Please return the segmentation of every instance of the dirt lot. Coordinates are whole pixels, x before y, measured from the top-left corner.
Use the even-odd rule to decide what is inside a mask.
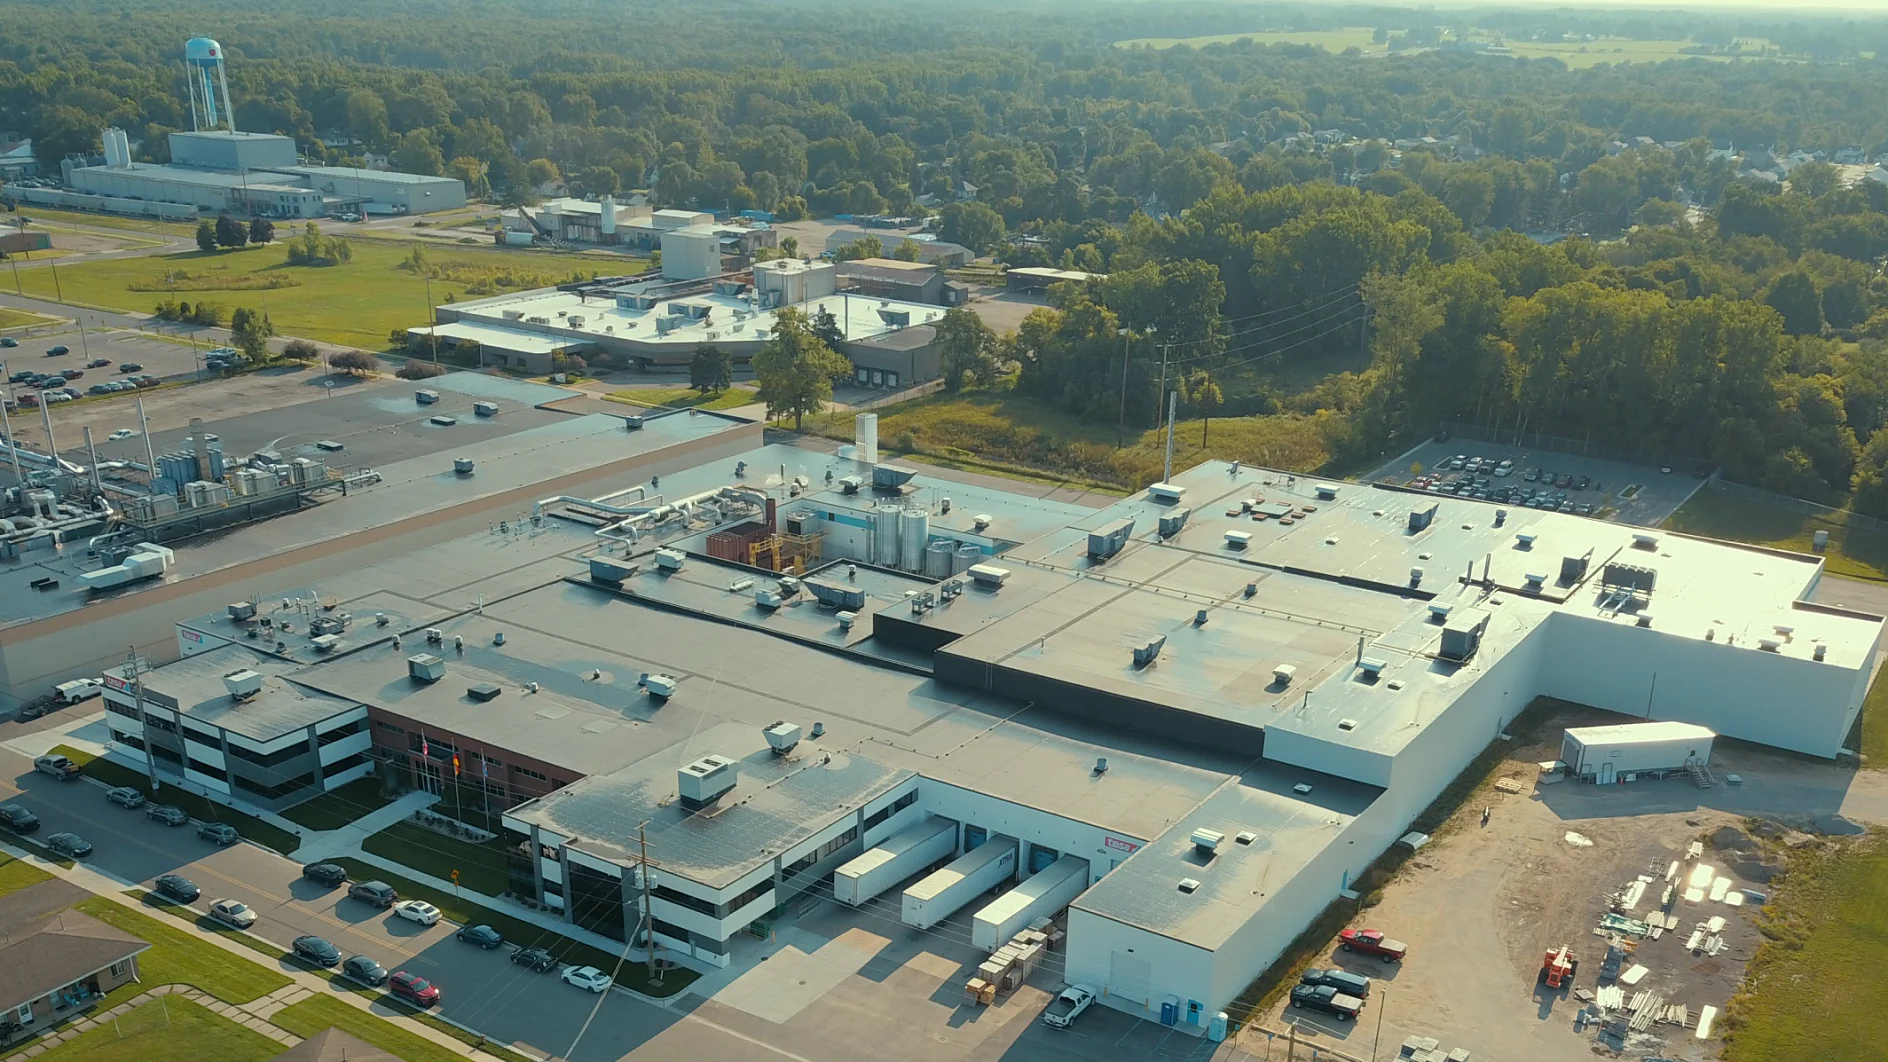
[[[1827,833],[1860,829],[1839,814],[1856,774],[1848,769],[1721,741],[1713,762],[1717,785],[1703,790],[1685,776],[1602,787],[1564,781],[1535,786],[1536,762],[1556,758],[1562,728],[1620,721],[1615,715],[1572,708],[1538,724],[1535,743],[1513,749],[1495,776],[1523,779],[1524,793],[1509,796],[1484,785],[1381,892],[1381,902],[1349,924],[1383,929],[1411,946],[1401,965],[1329,951],[1314,961],[1379,978],[1360,1021],[1350,1023],[1278,1005],[1242,1033],[1239,1046],[1261,1057],[1285,1057],[1285,1041],[1262,1032],[1297,1025],[1300,1058],[1307,1043],[1361,1058],[1393,1058],[1409,1036],[1434,1037],[1443,1049],[1465,1048],[1477,1059],[1567,1062],[1595,1057],[1658,1057],[1695,1062],[1718,1057],[1719,1040],[1695,1040],[1694,1029],[1703,1005],[1724,1009],[1759,942],[1757,902],[1734,906],[1708,898],[1711,877],[1729,877],[1728,892],[1768,891],[1770,872],[1741,829],[1757,804],[1789,824]],[[1649,1034],[1633,1033],[1622,1056],[1617,1040],[1598,1040],[1599,1025],[1577,1021],[1598,984],[1607,941],[1594,932],[1611,896],[1642,876],[1653,879],[1629,915],[1643,920],[1658,911],[1671,863],[1678,862],[1672,912],[1679,926],[1655,939],[1628,936],[1637,947],[1622,968],[1647,967],[1637,985],[1623,987],[1626,1000],[1646,990],[1689,1008],[1691,1028],[1656,1023]],[[1581,964],[1570,990],[1549,991],[1537,981],[1544,950],[1570,944]],[[1715,956],[1686,950],[1694,927],[1721,916],[1724,946]],[[1686,880],[1700,862],[1707,895],[1697,903],[1684,898]],[[1764,827],[1784,844],[1802,836],[1773,823]],[[1692,841],[1703,842],[1699,859],[1685,857]]]

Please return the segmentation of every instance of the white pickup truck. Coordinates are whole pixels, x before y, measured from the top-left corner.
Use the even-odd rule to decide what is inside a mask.
[[[55,696],[59,704],[73,704],[102,694],[104,686],[101,680],[87,678],[60,683],[55,686]]]
[[[1097,997],[1097,991],[1091,986],[1083,984],[1073,984],[1063,990],[1043,1013],[1043,1022],[1058,1028],[1068,1028],[1079,1015],[1091,1006]]]

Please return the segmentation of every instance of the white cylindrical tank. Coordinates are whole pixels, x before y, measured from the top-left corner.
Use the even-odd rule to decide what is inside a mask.
[[[600,225],[600,232],[605,235],[610,235],[616,233],[616,204],[613,196],[607,195],[601,200]]]
[[[926,577],[941,580],[951,575],[955,543],[948,539],[940,539],[930,543],[925,547],[923,559],[923,572]]]
[[[983,555],[981,548],[973,543],[962,543],[957,546],[953,556],[952,566],[950,574],[960,574],[972,566],[981,563]]]
[[[101,136],[106,166],[110,168],[123,168],[128,166],[130,162],[128,139],[123,130],[114,127],[105,129]]]
[[[898,519],[899,557],[900,566],[911,571],[918,571],[922,569],[926,547],[929,541],[929,511],[915,506],[903,510]]]
[[[873,562],[881,567],[897,568],[899,560],[899,530],[900,508],[897,504],[882,504],[875,508],[873,526]]]
[[[855,456],[857,460],[870,464],[877,464],[878,457],[877,415],[872,413],[862,413],[855,416]]]

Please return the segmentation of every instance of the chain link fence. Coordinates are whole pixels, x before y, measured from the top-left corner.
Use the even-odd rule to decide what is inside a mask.
[[[1840,509],[1777,493],[1732,482],[1714,474],[1707,485],[1708,489],[1719,491],[1739,500],[1776,507],[1855,530],[1888,534],[1888,521],[1844,509]]]

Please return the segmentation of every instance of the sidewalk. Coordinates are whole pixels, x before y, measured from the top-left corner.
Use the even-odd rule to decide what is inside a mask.
[[[239,1005],[225,1003],[198,989],[182,984],[159,985],[104,1012],[91,1015],[63,1026],[58,1031],[39,1037],[17,1053],[19,1058],[32,1058],[81,1036],[92,1029],[113,1022],[130,1011],[159,997],[176,995],[202,1005],[208,1010],[290,1047],[302,1043],[302,1038],[275,1025],[266,1019],[289,1002],[297,1002],[314,994],[300,985],[293,985],[249,1004]],[[277,997],[294,996],[285,1002]]]
[[[416,789],[403,795],[391,803],[347,825],[332,831],[309,831],[297,826],[303,840],[294,857],[304,863],[318,862],[337,856],[362,856],[361,846],[368,837],[400,822],[438,802],[439,797]]]
[[[223,1006],[244,1011],[257,1021],[264,1021],[284,1007],[318,993],[397,1025],[405,1031],[424,1038],[458,1054],[501,1062],[496,1056],[483,1052],[431,1027],[411,1019],[380,1002],[378,996],[371,999],[351,991],[335,991],[324,978],[286,961],[275,967],[292,981],[289,986],[238,1009],[228,1003]],[[126,890],[141,886],[80,864],[68,870],[8,844],[0,844],[0,850],[112,902],[149,917],[163,917],[151,913],[143,904],[124,894]],[[248,962],[263,966],[259,953],[216,934],[189,927],[197,937]],[[251,933],[249,937],[286,953],[291,949]],[[499,1044],[509,1050],[528,1055],[533,1053],[518,1046]],[[177,919],[175,928],[183,929],[190,924]],[[434,1018],[467,1028],[438,1014]]]

